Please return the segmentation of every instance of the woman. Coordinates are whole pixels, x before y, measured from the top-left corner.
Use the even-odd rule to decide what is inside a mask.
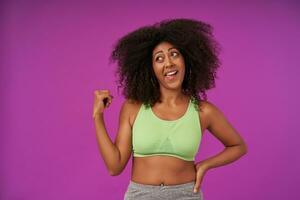
[[[119,76],[119,87],[123,87],[123,94],[126,98],[121,108],[119,120],[119,128],[114,144],[108,135],[103,118],[103,112],[112,102],[113,97],[108,90],[96,90],[95,95],[93,115],[100,152],[110,174],[114,176],[121,174],[133,152],[133,158],[131,179],[124,197],[125,200],[138,199],[203,199],[203,194],[201,188],[201,183],[206,172],[210,169],[230,163],[238,159],[247,152],[246,144],[224,115],[213,103],[208,101],[205,91],[215,86],[216,71],[220,64],[218,57],[218,44],[213,38],[211,25],[192,19],[168,19],[150,26],[141,27],[121,38],[114,47],[111,57],[112,61],[117,61],[118,65],[117,72]],[[198,151],[202,135],[206,129],[225,145],[225,150],[214,156],[196,163],[194,158]]]

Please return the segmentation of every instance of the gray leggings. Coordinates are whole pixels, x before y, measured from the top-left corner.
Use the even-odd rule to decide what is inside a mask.
[[[134,182],[130,180],[127,190],[124,196],[124,200],[155,200],[159,199],[168,200],[203,200],[203,195],[201,187],[196,194],[193,191],[195,181],[190,182],[181,184],[173,185],[148,185]]]

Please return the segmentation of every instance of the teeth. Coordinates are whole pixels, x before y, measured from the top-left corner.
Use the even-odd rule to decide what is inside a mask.
[[[178,71],[174,71],[167,73],[166,76],[172,75],[176,73]]]

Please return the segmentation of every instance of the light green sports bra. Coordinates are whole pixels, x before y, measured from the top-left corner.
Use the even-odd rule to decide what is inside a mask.
[[[202,133],[201,132],[201,128],[198,111],[194,106],[195,105],[190,99],[189,103],[188,108],[183,116],[178,119],[174,120],[164,120],[160,118],[155,115],[150,107],[146,108],[144,104],[142,104],[137,114],[135,121],[133,125],[132,135],[133,155],[135,157],[143,157],[157,155],[163,155],[176,157],[188,161],[194,161],[200,145]]]

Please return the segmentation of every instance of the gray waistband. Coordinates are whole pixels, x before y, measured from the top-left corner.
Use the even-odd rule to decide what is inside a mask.
[[[185,183],[173,185],[162,185],[164,184],[158,185],[154,185],[138,183],[131,180],[130,181],[129,186],[137,188],[140,188],[155,189],[163,187],[166,188],[182,188],[194,186],[195,182],[196,181],[193,181]]]

